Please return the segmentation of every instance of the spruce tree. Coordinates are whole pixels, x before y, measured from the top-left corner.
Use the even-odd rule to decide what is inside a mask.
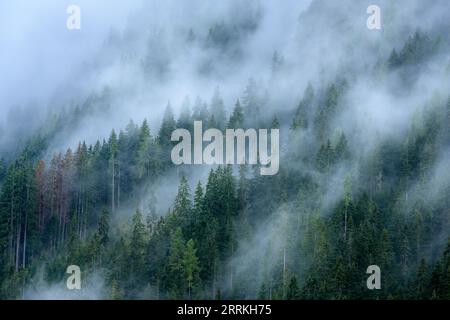
[[[197,250],[194,242],[191,238],[186,245],[186,250],[184,254],[183,261],[183,265],[185,273],[188,292],[188,298],[190,299],[194,290],[198,284],[199,280],[199,262],[197,256]]]

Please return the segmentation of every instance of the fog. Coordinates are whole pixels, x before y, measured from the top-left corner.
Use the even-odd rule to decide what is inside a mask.
[[[73,99],[80,99],[80,93],[85,92],[84,73],[86,66],[98,53],[111,29],[123,30],[130,14],[135,11],[141,0],[121,1],[95,1],[81,0],[76,2],[82,9],[82,29],[75,32],[67,29],[66,24],[68,16],[66,9],[73,2],[62,0],[54,1],[50,0],[30,1],[20,0],[15,2],[1,1],[0,6],[0,67],[3,81],[0,90],[0,153],[16,149],[10,144],[16,144],[18,139],[23,138],[42,123],[49,108],[60,109],[64,104]]]
[[[437,33],[447,37],[450,23],[447,1],[366,1],[283,0],[211,1],[204,0],[182,1],[98,1],[76,0],[81,9],[81,30],[68,31],[66,25],[68,1],[43,0],[35,2],[20,0],[0,3],[0,68],[3,79],[0,89],[0,155],[15,150],[15,144],[22,142],[45,122],[47,113],[82,105],[93,95],[101,96],[107,89],[109,93],[105,101],[108,110],[100,108],[87,116],[75,127],[52,138],[46,157],[74,146],[81,140],[91,143],[107,137],[112,128],[122,129],[131,118],[138,124],[145,118],[149,119],[152,135],[156,134],[165,107],[169,102],[177,114],[187,96],[193,104],[197,96],[208,103],[218,87],[229,113],[238,98],[242,97],[249,78],[253,78],[269,91],[270,99],[262,115],[269,118],[276,113],[282,115],[296,107],[308,82],[317,90],[324,90],[329,82],[341,77],[350,82],[350,88],[341,101],[343,111],[334,118],[333,128],[344,130],[352,150],[357,150],[361,158],[368,156],[375,146],[386,139],[401,139],[410,126],[413,117],[429,106],[434,95],[440,104],[449,96],[449,72],[442,66],[449,66],[448,50],[435,55],[414,77],[412,88],[406,95],[397,86],[400,75],[389,75],[381,81],[376,81],[374,65],[387,60],[393,48],[400,50],[407,38],[417,30]],[[255,266],[255,262],[267,259],[267,252],[281,252],[286,240],[278,237],[295,216],[287,207],[275,211],[269,222],[263,221],[254,238],[243,241],[241,249],[231,263],[239,267],[236,273],[256,267],[259,281],[265,271]],[[324,196],[323,209],[331,208],[342,195],[344,176],[357,174],[357,162],[351,168],[343,167],[332,177]],[[160,214],[164,214],[175,195],[180,173],[172,171],[154,191]],[[208,29],[221,24],[235,36],[224,46],[207,45]],[[382,30],[370,30],[366,27],[367,7],[371,4],[380,5],[382,17]],[[447,153],[443,153],[436,167],[429,169],[435,180],[433,196],[438,197],[442,173],[448,164]],[[51,287],[47,290],[28,291],[26,296],[32,298],[61,297],[59,287]],[[198,179],[206,179],[209,167],[188,173],[192,192]],[[271,63],[274,51],[283,56],[283,66],[277,75],[272,74]],[[283,163],[282,157],[280,165],[317,174],[307,163]],[[301,132],[297,148],[301,151],[312,132]],[[145,206],[149,200],[144,194],[142,200]],[[88,298],[96,298],[97,294],[88,294]]]
[[[23,290],[22,295],[23,299],[30,300],[92,300],[101,299],[108,294],[105,290],[102,277],[98,273],[82,274],[81,277],[82,284],[80,290],[68,290],[66,283],[69,274],[66,274],[65,279],[59,282],[48,283],[44,278],[43,270],[39,270],[28,286]]]

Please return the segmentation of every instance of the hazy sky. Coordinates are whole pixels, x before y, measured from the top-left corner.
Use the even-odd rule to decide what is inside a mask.
[[[44,105],[60,83],[67,80],[71,72],[92,56],[103,42],[111,27],[119,30],[123,29],[129,14],[137,8],[141,0],[129,0],[125,1],[111,0],[98,0],[94,1],[84,0],[69,1],[61,0],[42,0],[36,1],[17,0],[13,1],[0,1],[0,67],[2,78],[2,84],[0,88],[0,107],[2,111],[16,105],[26,105],[36,99]],[[66,10],[69,4],[76,4],[81,7],[82,27],[80,31],[71,31],[66,28],[67,15]],[[0,120],[5,116],[5,112],[0,112]]]
[[[36,1],[19,0],[15,1],[0,1],[0,71],[3,79],[0,88],[0,146],[9,146],[18,140],[17,133],[31,132],[40,123],[47,107],[60,108],[72,99],[81,104],[89,93],[101,91],[104,86],[115,88],[136,88],[138,94],[115,101],[115,108],[120,105],[119,121],[112,116],[100,127],[97,122],[93,128],[86,122],[84,127],[86,131],[75,133],[73,138],[65,137],[64,145],[70,145],[81,139],[93,140],[115,127],[119,127],[130,118],[140,121],[144,117],[148,117],[148,108],[153,108],[157,116],[169,100],[176,109],[188,93],[194,101],[196,95],[209,100],[215,87],[220,84],[222,93],[228,105],[232,105],[250,76],[260,76],[270,70],[270,58],[276,48],[281,49],[292,44],[292,38],[299,15],[309,5],[310,0],[285,0],[281,6],[278,2],[265,0],[230,1],[194,0],[190,1],[130,0],[104,0],[90,1],[42,0]],[[262,19],[258,29],[243,47],[245,60],[240,63],[220,61],[219,74],[203,79],[196,74],[199,65],[210,58],[211,53],[200,48],[186,50],[177,33],[180,28],[192,28],[204,37],[211,26],[220,21],[231,23],[247,18],[246,14],[254,8],[262,8]],[[153,33],[161,31],[165,32],[162,43],[157,38],[157,46],[167,49],[170,54],[172,76],[170,83],[152,87],[142,79],[140,60],[147,55],[145,47]],[[116,51],[103,45],[112,29],[120,35],[126,32],[133,33],[137,41]],[[81,7],[81,30],[68,30],[66,26],[68,15],[66,11],[71,3]],[[140,56],[132,63],[122,63],[119,58],[124,51],[136,53]],[[26,127],[22,126],[25,121],[30,121]]]
[[[84,0],[69,1],[63,0],[41,0],[37,1],[15,0],[15,1],[0,1],[0,68],[3,80],[0,89],[0,107],[3,111],[17,105],[25,105],[35,100],[45,104],[60,83],[66,81],[73,71],[95,54],[105,39],[110,29],[123,30],[130,15],[142,7],[142,0],[98,0],[94,1]],[[159,20],[153,22],[165,23],[172,19],[174,23],[182,16],[192,19],[192,25],[198,23],[196,15],[208,12],[213,16],[218,13],[223,14],[223,7],[235,1],[226,1],[220,4],[215,1],[190,1],[188,5],[179,1],[160,1],[146,1],[145,7],[149,17]],[[283,5],[271,7],[267,22],[271,29],[266,28],[265,39],[272,41],[276,39],[270,34],[271,30],[278,30],[280,23],[299,13],[298,8],[305,7],[310,1],[287,0]],[[71,3],[81,7],[82,27],[80,31],[71,31],[66,28],[67,8]],[[1,120],[6,113],[0,112]]]

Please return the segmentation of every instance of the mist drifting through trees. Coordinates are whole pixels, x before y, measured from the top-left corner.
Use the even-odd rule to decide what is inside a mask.
[[[17,1],[0,6],[0,29],[10,31],[0,34],[0,66],[4,73],[0,94],[0,299],[450,299],[450,7],[447,1],[328,1],[324,0],[130,1],[78,1],[82,14],[81,30],[66,30],[66,3],[44,1],[39,5]],[[173,130],[186,129],[193,135],[194,121],[202,121],[203,129],[280,129],[279,171],[273,176],[260,175],[256,165],[174,165],[171,158]],[[67,266],[78,265],[82,272],[82,290],[67,290]],[[381,7],[382,28],[370,31],[366,25],[368,5]],[[367,289],[367,266],[378,265],[382,273],[380,290]]]

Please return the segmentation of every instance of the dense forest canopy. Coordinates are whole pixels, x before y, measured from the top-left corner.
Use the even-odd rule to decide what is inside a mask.
[[[100,48],[63,83],[53,84],[52,95],[42,112],[39,101],[17,109],[3,108],[0,126],[0,299],[38,298],[153,299],[450,299],[450,28],[447,1],[379,1],[383,22],[381,31],[366,28],[368,1],[255,1],[227,1],[213,6],[207,1],[194,0],[188,3],[151,1],[137,5],[124,27],[109,30]],[[176,165],[171,161],[172,131],[183,128],[193,135],[194,121],[202,121],[203,129],[280,129],[280,167],[276,175],[263,176],[257,165]],[[66,289],[67,266],[78,265],[82,272],[82,290]],[[367,290],[367,267],[378,265],[382,273],[380,290]]]

